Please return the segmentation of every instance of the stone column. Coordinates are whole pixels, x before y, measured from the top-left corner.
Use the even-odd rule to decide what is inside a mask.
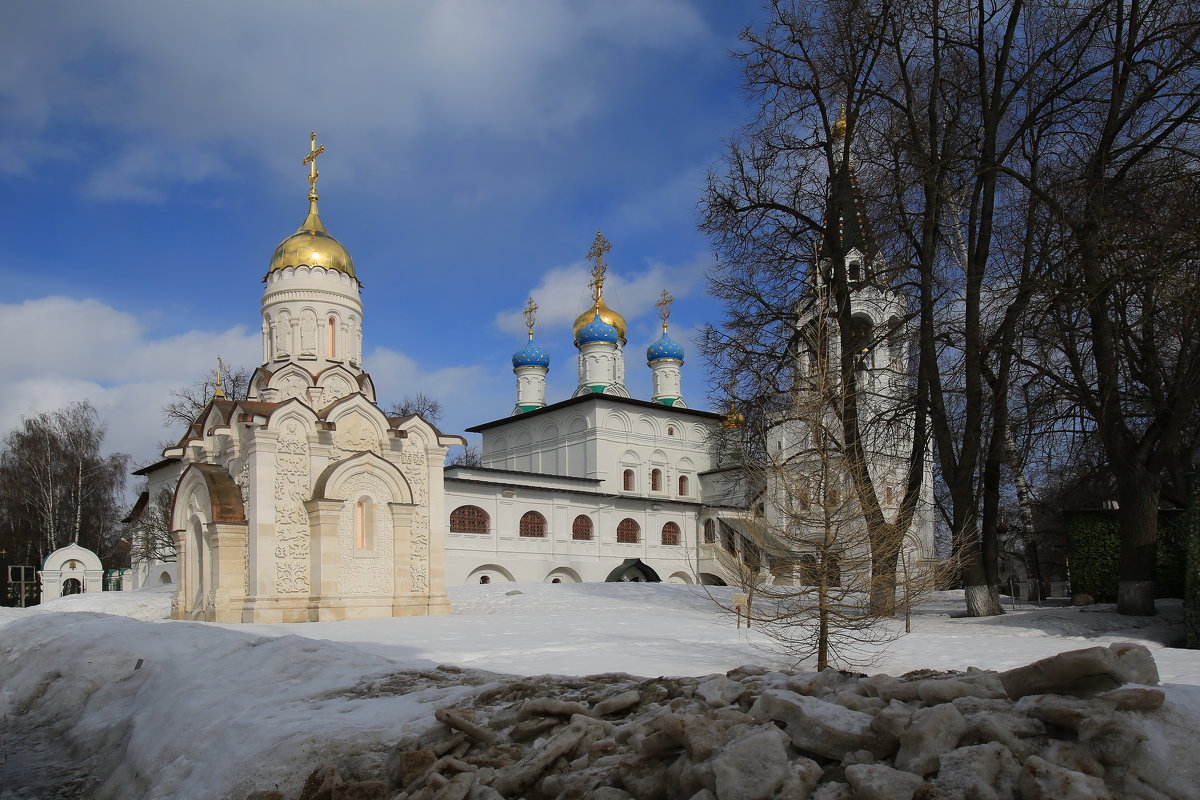
[[[319,607],[333,598],[340,596],[338,577],[338,525],[345,500],[309,500],[304,503],[309,518],[310,530],[310,604]]]
[[[173,530],[170,535],[176,551],[177,576],[176,589],[172,598],[171,619],[185,619],[186,600],[190,586],[188,560],[191,556],[187,543],[188,538],[184,530]]]
[[[411,540],[411,526],[415,508],[414,504],[392,502],[387,504],[391,514],[393,538],[393,601],[392,616],[421,615],[425,613],[426,597],[415,594],[412,587],[411,568],[412,555]]]
[[[211,621],[226,623],[242,621],[242,607],[246,593],[247,525],[240,523],[208,523],[207,530],[212,542],[212,576],[214,591],[214,604]]]

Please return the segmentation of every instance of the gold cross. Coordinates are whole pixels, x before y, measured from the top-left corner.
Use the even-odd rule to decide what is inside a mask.
[[[592,279],[589,283],[589,287],[593,289],[594,299],[598,303],[602,296],[602,292],[607,266],[604,262],[604,257],[612,248],[611,244],[598,229],[595,239],[585,257],[595,260],[595,265],[591,271]]]
[[[536,313],[538,306],[534,301],[532,297],[529,297],[522,313],[526,321],[530,339],[533,337],[533,330],[536,317]]]
[[[310,154],[302,159],[302,164],[310,166],[310,173],[308,179],[310,186],[310,200],[317,200],[315,185],[319,175],[316,166],[316,158],[325,151],[324,145],[317,146],[316,142],[317,134],[313,130],[310,140]]]
[[[658,315],[662,321],[662,325],[664,332],[668,329],[667,320],[671,312],[671,306],[675,298],[670,295],[668,291],[664,289],[659,299],[655,304],[659,310]]]

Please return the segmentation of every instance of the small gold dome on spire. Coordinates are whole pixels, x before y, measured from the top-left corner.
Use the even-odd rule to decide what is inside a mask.
[[[589,285],[593,290],[593,304],[576,318],[573,327],[573,336],[577,339],[581,329],[592,321],[598,314],[602,320],[615,328],[622,343],[626,342],[626,321],[621,315],[610,308],[603,302],[603,288],[607,266],[603,258],[611,249],[611,244],[599,230],[587,254],[587,258],[595,260],[595,265],[591,271],[592,279]]]
[[[840,106],[839,116],[832,128],[832,135],[836,138],[842,138],[846,135],[847,125],[846,109],[844,104]]]
[[[298,231],[285,239],[277,246],[271,258],[268,273],[290,267],[308,266],[341,272],[357,279],[352,259],[346,249],[326,230],[319,217],[317,204],[318,198],[315,186],[319,174],[316,169],[316,159],[326,148],[316,145],[316,132],[311,133],[310,153],[301,162],[310,167],[309,181],[310,189],[308,197],[310,205],[308,214]]]

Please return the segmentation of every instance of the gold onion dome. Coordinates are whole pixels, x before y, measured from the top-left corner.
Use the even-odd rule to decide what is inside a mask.
[[[615,328],[619,338],[623,343],[626,339],[626,321],[621,315],[610,308],[600,299],[578,316],[573,325],[573,336],[577,340],[582,329],[594,320],[597,315],[605,323]]]
[[[312,268],[319,267],[343,273],[357,280],[352,259],[346,249],[326,230],[318,215],[316,184],[319,174],[316,168],[316,158],[325,151],[324,145],[318,146],[316,142],[317,135],[313,131],[310,142],[310,152],[301,162],[309,168],[309,213],[297,232],[283,240],[276,248],[271,258],[268,273],[292,267],[307,266]]]
[[[271,258],[268,273],[290,267],[306,266],[323,268],[344,273],[356,279],[353,261],[345,247],[327,232],[318,215],[316,200],[311,200],[309,213],[297,232],[283,240],[276,248]]]

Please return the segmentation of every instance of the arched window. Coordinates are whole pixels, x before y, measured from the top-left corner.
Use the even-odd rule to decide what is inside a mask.
[[[688,496],[689,484],[687,476],[681,476],[678,479],[678,494],[681,496]]]
[[[639,542],[640,536],[640,526],[636,521],[630,518],[625,518],[619,524],[617,528],[617,542],[635,544]]]
[[[623,490],[628,491],[634,491],[634,471],[631,469],[626,469],[623,473]]]
[[[491,577],[485,574],[480,576],[479,583],[485,585],[491,583]]]
[[[363,496],[356,501],[354,512],[354,526],[355,536],[354,545],[356,550],[370,550],[374,548],[373,536],[374,526],[374,509],[370,497]]]
[[[656,491],[654,492],[662,491],[662,471],[656,468],[651,471],[650,479],[651,487],[651,491]]]
[[[336,319],[330,316],[327,321],[327,348],[328,358],[333,359],[336,355]]]
[[[674,522],[670,521],[664,524],[661,534],[661,544],[667,546],[676,546],[680,544],[680,527]]]
[[[675,436],[675,428],[672,426],[668,426],[667,431],[667,435],[670,436]]]
[[[486,511],[476,506],[467,505],[456,508],[450,515],[450,532],[463,533],[487,534],[489,530],[490,519]]]
[[[704,521],[704,543],[708,544],[712,544],[716,542],[716,521],[710,518]]]
[[[529,511],[522,516],[519,523],[519,535],[522,537],[529,537],[538,538],[545,537],[546,533],[546,520],[544,516],[535,511]]]
[[[572,540],[591,540],[593,537],[593,524],[591,518],[585,515],[579,515],[574,520],[572,526]]]

